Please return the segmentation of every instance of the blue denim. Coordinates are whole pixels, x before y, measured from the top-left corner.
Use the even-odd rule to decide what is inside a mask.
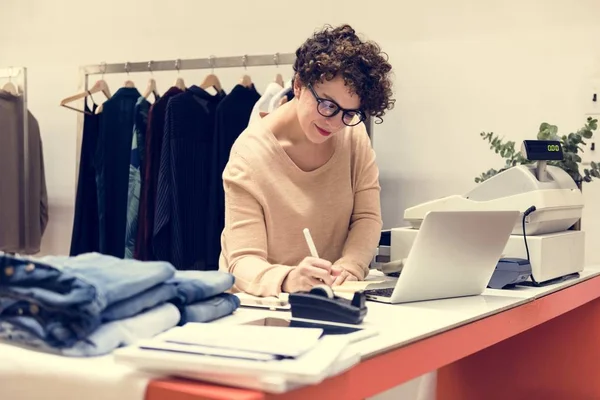
[[[103,324],[86,339],[75,342],[71,347],[63,348],[56,348],[52,347],[35,335],[7,321],[0,320],[0,340],[10,344],[14,344],[40,351],[72,357],[85,357],[105,355],[122,346],[130,345],[138,340],[151,338],[158,334],[176,326],[181,316],[179,310],[173,304],[167,303],[130,318],[110,322]]]
[[[231,289],[234,283],[234,276],[230,274],[219,271],[177,271],[174,277],[166,282],[176,284],[178,297],[182,304],[189,305],[206,299]]]
[[[125,260],[96,253],[83,254],[75,257],[59,256],[49,256],[38,259],[9,256],[0,253],[0,322],[13,327],[12,332],[20,332],[19,337],[31,335],[52,349],[68,353],[88,355],[103,351],[118,341],[120,324],[110,324],[114,322],[123,323],[167,303],[177,308],[179,317],[174,325],[181,325],[187,322],[208,322],[233,313],[241,305],[237,296],[223,293],[234,285],[234,275],[218,271],[175,271],[171,264],[164,262],[145,262],[134,260]],[[30,346],[41,347],[30,338],[26,340]],[[145,327],[150,333],[156,329]],[[93,351],[91,344],[99,348]]]
[[[137,295],[117,303],[107,308],[102,314],[102,322],[129,317],[152,307],[168,302],[172,302],[180,307],[180,309],[184,306],[199,302],[229,290],[233,286],[234,280],[233,275],[218,271],[176,271],[174,277],[166,281],[164,284],[160,284]]]
[[[103,312],[110,306],[128,298],[131,298],[173,277],[175,273],[174,267],[168,262],[145,262],[134,260],[125,260],[97,253],[88,253],[73,257],[58,257],[50,256],[39,259],[16,257],[0,253],[0,319],[8,320],[13,324],[36,334],[52,347],[70,347],[79,340],[84,339],[101,325]]]
[[[159,284],[137,295],[114,304],[108,307],[102,314],[102,322],[106,322],[130,317],[138,314],[146,310],[170,301],[177,297],[177,286],[170,284]]]
[[[240,301],[238,297],[232,294],[227,293],[223,293],[190,305],[185,306],[181,311],[181,320],[179,325],[184,325],[188,322],[209,322],[231,314],[240,306]]]

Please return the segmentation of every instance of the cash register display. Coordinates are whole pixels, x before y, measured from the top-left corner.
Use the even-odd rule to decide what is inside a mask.
[[[563,160],[564,156],[562,146],[560,141],[544,140],[525,140],[523,143],[526,158],[531,161],[542,161]]]
[[[324,330],[322,336],[329,335],[338,335],[349,334],[363,330],[361,328],[336,325],[309,321],[290,319],[268,317],[248,322],[244,325],[254,325],[265,326],[284,327],[307,328],[316,328]]]

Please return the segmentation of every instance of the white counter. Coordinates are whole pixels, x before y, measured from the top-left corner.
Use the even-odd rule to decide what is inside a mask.
[[[86,359],[75,359],[44,354],[0,343],[0,398],[21,399],[39,398],[68,400],[73,399],[99,400],[119,398],[137,400],[144,399],[145,388],[150,376],[138,373],[124,366],[113,363],[111,356]],[[480,296],[392,305],[373,302],[367,302],[368,313],[363,324],[378,331],[378,335],[353,344],[364,359],[452,329],[529,302],[541,297],[600,275],[600,266],[590,266],[581,273],[579,278],[540,288],[520,286],[514,289],[504,290],[488,289]],[[270,316],[289,317],[289,312],[240,308],[235,314],[220,320],[215,323],[237,323]]]

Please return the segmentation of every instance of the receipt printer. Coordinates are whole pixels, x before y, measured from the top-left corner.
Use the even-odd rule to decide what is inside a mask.
[[[356,292],[351,300],[341,297],[335,296],[331,288],[325,285],[319,285],[312,288],[309,292],[292,293],[288,296],[291,307],[292,318],[297,318],[317,320],[350,324],[361,324],[367,313],[366,300],[364,293],[362,291]]]
[[[528,280],[532,273],[531,265],[528,260],[519,258],[501,258],[498,263],[487,287],[494,289],[501,289],[506,287],[510,287]]]

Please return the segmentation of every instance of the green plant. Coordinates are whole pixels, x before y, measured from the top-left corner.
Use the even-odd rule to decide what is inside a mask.
[[[595,178],[600,178],[600,163],[592,162],[588,168],[583,168],[583,175],[579,169],[582,159],[578,153],[584,151],[582,147],[586,145],[585,139],[591,139],[598,125],[598,120],[588,117],[585,125],[576,132],[560,136],[558,133],[558,127],[544,122],[540,126],[537,136],[537,140],[556,140],[560,141],[563,149],[564,156],[563,160],[557,161],[548,161],[548,165],[558,166],[567,172],[579,186],[583,182],[590,182]],[[516,165],[529,164],[533,162],[526,159],[524,155],[516,149],[514,141],[505,141],[497,135],[492,132],[483,132],[479,135],[490,144],[490,148],[505,159],[505,164],[500,170],[490,169],[474,179],[476,183],[480,183],[505,170]]]

